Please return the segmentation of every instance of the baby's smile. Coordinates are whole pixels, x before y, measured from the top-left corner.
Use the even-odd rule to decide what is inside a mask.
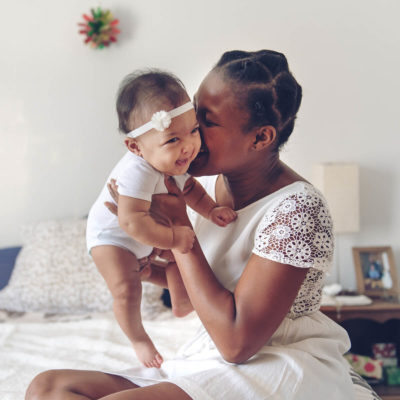
[[[182,166],[183,166],[187,164],[188,164],[190,159],[188,158],[184,158],[186,159],[181,159],[176,161],[176,164],[181,167]]]
[[[176,161],[176,165],[179,167],[187,166],[188,167],[190,163],[191,162],[192,162],[195,157],[195,151],[193,151],[191,155],[188,157],[183,158],[179,159]]]

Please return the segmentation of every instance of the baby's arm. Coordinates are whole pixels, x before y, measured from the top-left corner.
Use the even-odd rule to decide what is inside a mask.
[[[211,220],[214,223],[223,227],[236,219],[237,215],[235,211],[228,207],[218,205],[207,193],[198,181],[191,177],[186,181],[183,193],[187,205],[204,217]]]
[[[186,226],[167,226],[157,223],[149,213],[151,202],[126,196],[120,195],[118,202],[118,214],[119,224],[124,231],[130,236],[141,243],[162,249],[176,249],[183,253],[189,251],[193,245],[195,235],[192,229]]]

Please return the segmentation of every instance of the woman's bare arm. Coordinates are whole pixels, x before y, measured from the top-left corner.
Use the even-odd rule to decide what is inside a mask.
[[[228,361],[238,363],[246,361],[258,351],[271,337],[287,314],[307,273],[307,269],[299,268],[271,261],[255,255],[251,256],[233,293],[223,287],[216,278],[207,261],[196,238],[193,249],[185,254],[173,251],[179,269],[191,302],[193,306],[223,357]],[[175,195],[165,200],[168,206],[174,213],[169,215],[173,222],[190,226],[190,222],[183,206],[184,200],[174,184],[166,182],[169,192]]]
[[[233,293],[224,288],[218,281],[208,264],[197,241],[192,250],[185,254],[174,252],[176,261],[191,302],[193,306],[223,357],[228,361],[238,363],[244,362],[257,352],[270,338],[283,320],[290,308],[307,273],[307,269],[299,268],[274,262],[255,255],[251,256],[240,279]]]
[[[270,338],[285,317],[296,296],[308,270],[278,263],[253,255],[251,256],[233,293],[224,288],[217,280],[206,259],[196,238],[192,251],[185,254],[173,252],[191,302],[207,330],[214,341],[222,356],[228,361],[237,363],[244,362],[257,352]],[[157,195],[153,196],[151,207],[157,212],[168,215],[175,224],[191,226],[186,211],[186,205],[182,195],[175,185],[167,178],[166,182],[170,195]]]

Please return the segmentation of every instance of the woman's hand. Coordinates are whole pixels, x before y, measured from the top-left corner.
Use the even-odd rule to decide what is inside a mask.
[[[182,192],[177,186],[173,177],[165,176],[164,181],[166,187],[168,191],[168,194],[157,194],[153,195],[150,209],[151,215],[167,217],[169,221],[171,221],[173,225],[184,225],[191,226],[186,211],[186,203]]]
[[[155,284],[164,288],[168,288],[166,277],[166,267],[171,263],[175,263],[175,258],[170,250],[163,250],[156,248],[154,248],[151,254],[138,260],[139,264],[140,280],[148,282]]]
[[[151,265],[152,264],[161,267],[165,267],[170,263],[174,263],[175,259],[171,251],[172,250],[164,250],[156,248],[154,248],[152,253],[151,253],[149,257]]]
[[[156,194],[152,196],[152,200],[150,210],[152,217],[159,223],[166,226],[172,226],[171,220],[176,225],[186,225],[191,226],[186,211],[186,204],[181,190],[177,186],[173,177],[165,176],[164,181],[169,194]],[[118,190],[118,186],[115,179],[111,179],[109,183],[107,183],[107,187],[111,196],[116,204],[109,202],[104,203],[110,212],[116,215],[118,214],[118,203],[119,197]]]
[[[110,194],[115,203],[111,202],[105,202],[104,204],[112,214],[118,215],[118,205],[119,199],[118,186],[115,179],[112,178],[108,184],[107,182],[107,187]],[[161,213],[157,211],[157,207],[150,208],[150,213],[153,218],[156,222],[166,226],[171,226],[170,220],[166,216]]]
[[[118,215],[118,206],[117,206],[119,198],[118,187],[118,186],[115,179],[111,179],[109,183],[107,183],[107,187],[111,196],[115,202],[117,204],[115,204],[111,202],[105,202],[104,204],[112,214]]]

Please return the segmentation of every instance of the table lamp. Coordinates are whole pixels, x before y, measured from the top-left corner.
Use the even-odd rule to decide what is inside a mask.
[[[312,182],[324,195],[327,201],[333,220],[334,229],[336,240],[336,250],[335,263],[336,279],[340,284],[340,274],[339,249],[339,234],[359,232],[360,226],[360,207],[359,184],[359,168],[357,164],[353,163],[325,163],[321,164],[317,164],[313,166],[313,177]]]

